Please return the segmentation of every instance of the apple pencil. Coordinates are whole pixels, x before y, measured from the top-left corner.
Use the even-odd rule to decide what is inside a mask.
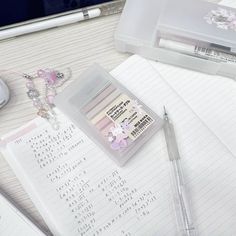
[[[43,30],[47,29],[61,26],[74,23],[93,18],[99,17],[101,14],[101,9],[99,8],[93,8],[95,9],[91,9],[87,10],[85,9],[82,11],[77,13],[73,13],[66,15],[62,16],[58,16],[54,18],[44,20],[37,22],[31,22],[27,24],[20,26],[13,27],[8,29],[4,29],[0,30],[0,40],[26,34]]]

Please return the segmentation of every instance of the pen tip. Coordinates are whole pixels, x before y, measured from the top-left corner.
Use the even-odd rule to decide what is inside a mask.
[[[165,105],[164,107],[163,105],[164,109],[164,114],[166,115],[167,114],[166,109]]]
[[[163,105],[164,109],[164,119],[167,120],[168,120],[168,115],[166,109],[165,105],[164,107]]]

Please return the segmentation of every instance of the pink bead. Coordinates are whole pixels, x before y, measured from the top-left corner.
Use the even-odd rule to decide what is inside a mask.
[[[48,74],[48,84],[50,85],[54,85],[57,80],[57,77],[55,71],[52,71],[52,72]]]
[[[38,71],[37,73],[40,78],[43,78],[48,85],[54,85],[56,83],[57,79],[57,75],[55,71],[49,69],[41,70],[43,69],[39,70]]]
[[[53,104],[54,100],[54,95],[48,95],[47,97],[47,101],[49,104]]]

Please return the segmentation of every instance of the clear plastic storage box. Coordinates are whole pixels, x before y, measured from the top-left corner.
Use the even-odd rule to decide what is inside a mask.
[[[119,23],[115,36],[115,44],[118,51],[135,53],[151,59],[213,74],[217,74],[236,78],[236,9],[218,5],[204,1],[198,0],[127,0],[126,4]]]

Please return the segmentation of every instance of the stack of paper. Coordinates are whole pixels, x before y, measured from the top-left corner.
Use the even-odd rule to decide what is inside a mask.
[[[79,130],[64,117],[59,115],[63,124],[59,131],[53,131],[48,123],[39,119],[33,121],[13,134],[7,136],[3,141],[6,158],[52,231],[56,235],[161,235],[175,235],[176,229],[174,211],[172,205],[172,196],[170,180],[170,169],[164,136],[162,132],[158,133],[151,141],[147,143],[137,155],[122,168],[118,168],[112,161]],[[234,84],[230,81],[215,77],[209,77],[201,78],[202,74],[196,73],[197,78],[191,79],[186,71],[173,67],[169,69],[164,65],[149,61],[137,56],[133,56],[113,71],[112,75],[122,83],[160,116],[163,114],[163,105],[165,105],[174,124],[178,143],[191,198],[195,224],[200,235],[236,235],[236,162],[234,145],[230,141],[236,137],[233,132],[228,140],[229,131],[227,127],[235,128],[235,123],[232,116],[220,120],[223,124],[216,126],[217,122],[213,122],[219,114],[232,110],[233,104],[226,98],[214,106],[209,99],[217,93],[219,98],[225,96],[223,85],[233,88]],[[196,86],[195,92],[201,92],[199,99],[195,99],[196,94],[188,94],[188,87]],[[201,83],[204,79],[209,86],[202,92]],[[208,96],[207,101],[202,97],[205,92]],[[222,125],[226,126],[222,132]],[[218,102],[216,98],[212,101]],[[203,113],[202,109],[208,111]]]

